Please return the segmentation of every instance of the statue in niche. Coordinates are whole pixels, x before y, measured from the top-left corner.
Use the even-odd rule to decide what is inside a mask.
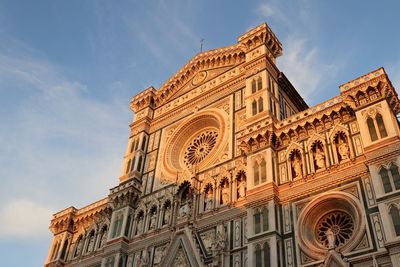
[[[190,205],[189,201],[184,202],[180,207],[179,210],[179,215],[180,217],[184,217],[189,215]]]
[[[210,232],[205,233],[203,236],[202,240],[205,248],[208,254],[209,251],[212,247],[212,245],[214,241],[214,235],[212,231],[208,231]]]
[[[137,234],[139,234],[143,233],[143,218],[141,215],[138,219],[137,228]]]
[[[166,225],[164,224],[169,224],[171,215],[171,210],[170,206],[166,206],[164,212],[164,219],[163,224]]]
[[[335,249],[335,243],[336,239],[335,235],[331,229],[329,228],[325,233],[328,243],[328,248],[329,250],[334,249]]]
[[[94,234],[92,235],[90,235],[89,244],[88,242],[87,252],[91,252],[93,250],[94,240]]]
[[[104,246],[106,242],[107,238],[107,232],[106,228],[103,232],[101,239],[100,246]]]
[[[246,191],[246,181],[242,178],[243,179],[239,182],[238,187],[238,198],[240,198],[245,197]]]
[[[156,228],[157,212],[155,209],[151,214],[150,219],[150,224],[149,228],[150,230],[154,230]]]
[[[210,187],[207,191],[205,202],[205,210],[208,211],[212,210],[213,208],[213,191]]]
[[[160,266],[162,260],[165,256],[165,246],[161,247],[157,247],[155,251],[154,260],[153,264],[155,265],[153,266]]]
[[[227,183],[225,183],[222,188],[222,204],[227,204],[229,201],[229,187]]]
[[[317,146],[315,150],[314,159],[315,157],[315,164],[317,168],[315,169],[324,169],[325,167],[325,156],[324,152],[322,148]]]
[[[349,152],[349,147],[347,143],[344,138],[339,138],[338,147],[338,151],[342,161],[343,160],[349,159],[350,151]]]
[[[146,248],[142,253],[142,255],[139,260],[138,265],[140,267],[148,267],[149,262],[149,258],[148,253]]]
[[[302,177],[302,166],[301,159],[298,157],[294,156],[294,158],[292,162],[292,165],[294,177],[292,178],[297,178]]]

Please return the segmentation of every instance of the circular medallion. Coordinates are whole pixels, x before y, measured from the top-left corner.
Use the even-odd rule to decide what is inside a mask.
[[[205,80],[207,76],[207,72],[205,71],[201,71],[195,75],[192,81],[192,84],[195,86],[199,84]]]

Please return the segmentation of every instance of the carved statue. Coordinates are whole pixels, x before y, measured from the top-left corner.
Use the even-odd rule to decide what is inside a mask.
[[[107,230],[104,230],[103,234],[102,234],[100,247],[104,246],[106,244],[107,236]]]
[[[335,235],[331,229],[329,228],[325,233],[326,237],[328,241],[328,249],[334,249],[335,247],[335,243],[336,239]]]
[[[150,230],[154,230],[156,227],[157,216],[157,212],[155,210],[151,215],[150,220],[150,224],[149,228]]]
[[[189,214],[190,206],[189,202],[187,201],[181,206],[180,207],[179,212],[179,216],[182,217],[187,216]]]
[[[165,247],[158,247],[157,249],[156,247],[154,258],[154,263],[153,261],[154,266],[160,266],[160,264],[164,256]]]
[[[223,204],[227,204],[229,201],[229,187],[228,185],[224,185],[222,188],[222,202]]]
[[[139,217],[138,219],[137,228],[137,234],[139,234],[143,233],[143,217]]]
[[[89,241],[87,248],[87,252],[92,252],[90,251],[95,250],[93,249],[94,241],[94,235],[91,235]]]
[[[242,179],[239,184],[238,187],[238,198],[240,198],[245,197],[246,191],[246,181],[243,179]]]
[[[209,251],[212,247],[212,246],[214,239],[213,232],[210,231],[210,232],[205,233],[202,240],[203,240],[203,243],[206,250]]]
[[[314,156],[315,158],[316,167],[319,169],[321,169],[325,168],[325,156],[324,152],[322,148],[316,148],[316,151]]]
[[[164,224],[169,224],[171,215],[171,209],[168,205],[165,209],[164,214],[164,219],[163,224],[166,225]]]
[[[299,158],[295,157],[294,156],[294,160],[292,162],[292,167],[294,172],[294,176],[293,178],[303,177],[302,176],[302,167],[301,160]]]
[[[139,260],[138,265],[140,267],[147,267],[149,263],[149,258],[147,250],[145,249],[142,253],[142,255]]]
[[[81,255],[83,245],[83,241],[84,240],[80,239],[77,246],[76,255]]]
[[[205,210],[208,211],[209,211],[213,209],[213,190],[209,189],[207,192],[206,198],[205,201],[205,207],[206,205]]]
[[[339,139],[339,143],[338,150],[340,157],[341,155],[341,160],[344,160],[349,159],[349,147],[347,143],[347,142],[342,139]]]

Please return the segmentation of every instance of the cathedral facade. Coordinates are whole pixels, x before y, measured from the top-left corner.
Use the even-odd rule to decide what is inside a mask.
[[[130,106],[134,113],[120,178],[105,198],[80,209],[71,207],[54,214],[50,226],[54,237],[44,266],[133,267],[168,266],[253,266],[257,267],[334,266],[400,266],[400,133],[397,119],[400,103],[396,92],[383,68],[378,69],[339,86],[339,95],[310,108],[276,65],[276,58],[282,54],[281,44],[268,25],[264,23],[240,36],[234,45],[199,53],[157,90],[151,86],[131,99]]]

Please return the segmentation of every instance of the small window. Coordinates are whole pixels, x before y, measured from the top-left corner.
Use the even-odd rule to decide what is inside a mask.
[[[131,164],[131,165],[130,171],[132,172],[133,171],[135,167],[136,157],[133,157]]]
[[[257,102],[254,100],[253,99],[252,106],[252,115],[256,115],[257,113]]]
[[[258,185],[260,182],[259,170],[259,166],[258,162],[255,162],[253,167],[254,175],[254,185]]]
[[[398,167],[397,166],[393,164],[390,168],[391,175],[393,180],[394,185],[396,190],[400,189],[400,175],[398,169]]]
[[[382,138],[387,137],[387,133],[381,114],[377,114],[376,119],[376,120],[378,127],[381,139]]]
[[[261,96],[258,100],[258,112],[262,112],[263,110],[263,99]]]
[[[256,245],[255,250],[255,267],[262,267],[262,261],[261,263],[262,259],[261,254],[262,253],[260,245]]]
[[[393,205],[390,209],[390,216],[391,216],[395,231],[396,235],[396,236],[400,236],[400,217],[398,208],[394,206]]]
[[[367,120],[367,123],[370,136],[372,142],[377,140],[378,138],[374,123],[372,118],[370,116]]]
[[[262,89],[262,79],[260,76],[257,81],[257,85],[259,91],[260,90]]]
[[[126,174],[129,173],[131,166],[131,161],[129,158],[126,168],[126,173],[125,171]]]
[[[261,170],[261,183],[267,182],[266,181],[266,162],[263,158],[260,164]]]
[[[264,265],[262,266],[266,267],[270,267],[271,266],[270,261],[270,247],[268,243],[265,243],[264,246],[263,250],[264,258]]]
[[[146,136],[143,136],[142,145],[141,146],[141,150],[143,150],[144,152],[146,144],[147,139],[146,141]]]
[[[382,168],[379,173],[381,177],[381,178],[385,193],[388,193],[392,191],[392,189],[389,177],[388,172],[385,168]]]
[[[256,81],[257,80],[253,79],[251,84],[252,92],[253,93],[255,93],[257,89],[256,88]]]
[[[269,230],[269,212],[267,207],[264,207],[263,212],[263,230],[264,232]]]
[[[257,234],[261,232],[261,215],[259,210],[257,209],[254,215],[254,233]]]
[[[139,172],[141,172],[142,158],[142,156],[139,156],[139,158],[137,168],[136,170]]]

